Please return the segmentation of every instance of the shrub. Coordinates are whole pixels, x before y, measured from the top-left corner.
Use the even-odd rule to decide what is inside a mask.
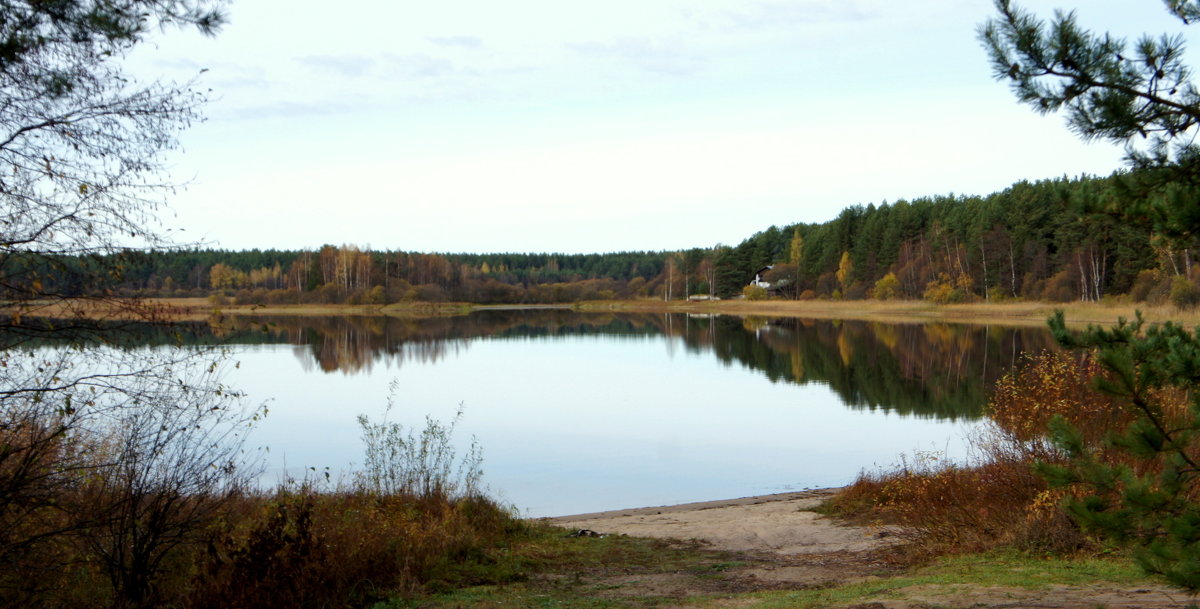
[[[990,418],[997,426],[1016,441],[1026,446],[1037,458],[1047,458],[1053,453],[1046,441],[1047,424],[1054,416],[1065,416],[1072,423],[1087,429],[1089,446],[1100,446],[1107,432],[1127,423],[1129,418],[1113,400],[1092,390],[1092,379],[1104,371],[1095,359],[1086,355],[1047,351],[1037,354],[1023,356],[1022,364],[997,382],[989,407]]]
[[[1171,288],[1173,281],[1173,276],[1162,276],[1159,280],[1148,292],[1146,298],[1146,302],[1153,305],[1161,305],[1168,302]]]
[[[524,531],[524,525],[509,512],[478,492],[480,456],[475,444],[464,458],[456,459],[451,440],[462,409],[449,424],[427,418],[423,431],[407,430],[396,423],[359,418],[366,452],[364,470],[357,475],[351,488],[325,488],[311,480],[282,487],[271,496],[247,497],[209,537],[206,553],[194,576],[191,606],[199,608],[266,608],[364,606],[398,595],[412,595],[460,586],[502,583],[521,577],[515,570],[494,567],[502,540]]]
[[[416,293],[413,299],[425,302],[442,302],[448,300],[446,292],[441,286],[434,284],[422,284],[415,287]]]
[[[265,299],[268,304],[282,305],[283,304],[297,304],[300,300],[300,292],[292,289],[276,289],[268,292]]]
[[[1059,510],[1044,507],[1058,498],[1048,492],[1046,483],[1034,473],[1027,462],[1006,458],[1001,460],[992,460],[974,467],[956,466],[931,458],[891,473],[860,477],[846,492],[859,503],[859,510],[868,510],[904,527],[904,534],[924,552],[976,552],[1006,545],[1039,550],[1075,550],[1088,542]]]
[[[480,497],[452,500],[444,496],[379,495],[350,490],[320,489],[311,482],[279,489],[273,496],[248,498],[240,510],[212,534],[193,582],[190,606],[198,608],[267,608],[365,606],[398,595],[407,596],[454,586],[497,583],[519,578],[519,573],[487,570],[500,539],[521,531],[523,525],[489,499]]]
[[[1200,302],[1200,288],[1192,281],[1182,276],[1174,276],[1171,281],[1169,295],[1169,300],[1177,309],[1194,309]]]
[[[1101,448],[1108,433],[1126,424],[1132,417],[1110,398],[1091,390],[1092,378],[1103,370],[1092,357],[1061,353],[1044,352],[1026,357],[1020,366],[999,381],[989,405],[990,425],[971,441],[979,457],[972,466],[955,465],[926,454],[891,471],[863,475],[831,503],[831,508],[844,514],[881,519],[903,525],[929,552],[978,551],[1000,546],[1013,546],[1023,549],[1066,551],[1088,546],[1089,540],[1057,505],[1070,491],[1054,490],[1033,470],[1035,461],[1062,463],[1066,457],[1047,440],[1051,420],[1064,416],[1087,432],[1086,443]],[[1113,451],[1105,455],[1113,460],[1121,458]],[[1176,398],[1172,403],[1181,409],[1182,401]]]
[[[971,299],[972,295],[973,280],[968,275],[959,275],[953,278],[946,273],[939,273],[938,277],[928,283],[923,295],[923,299],[939,304],[945,304],[965,302]]]
[[[871,292],[872,297],[879,300],[891,300],[899,297],[900,293],[900,284],[898,279],[894,273],[889,272],[876,282]]]
[[[1046,282],[1041,295],[1041,299],[1053,302],[1069,302],[1080,299],[1081,295],[1080,288],[1080,276],[1078,270],[1071,266],[1050,277]]]
[[[853,300],[861,300],[869,297],[870,288],[870,284],[860,281],[856,281],[849,285],[843,292],[843,298]]]
[[[400,494],[422,497],[469,497],[477,495],[482,457],[478,444],[473,441],[466,455],[459,460],[451,443],[455,428],[463,413],[461,408],[448,424],[427,417],[425,428],[418,433],[413,430],[406,430],[401,424],[384,420],[378,423],[372,422],[363,414],[358,417],[365,449],[364,469],[356,476],[360,490],[382,496]],[[393,405],[389,398],[388,413]]]
[[[1145,269],[1138,273],[1130,289],[1129,296],[1136,302],[1143,302],[1147,301],[1151,291],[1161,280],[1161,275],[1157,270]]]
[[[759,285],[748,285],[743,288],[742,292],[745,299],[754,301],[759,300],[764,300],[767,296],[767,291]]]

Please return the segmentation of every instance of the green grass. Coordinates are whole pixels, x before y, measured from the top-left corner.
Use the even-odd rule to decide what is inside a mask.
[[[1130,561],[1122,558],[1071,558],[1038,556],[1022,553],[998,551],[988,553],[943,558],[904,575],[816,590],[753,593],[746,596],[759,602],[743,605],[760,609],[805,609],[853,605],[874,601],[906,599],[906,589],[920,587],[924,596],[944,596],[948,598],[967,589],[992,587],[1031,590],[1048,589],[1052,586],[1094,586],[1101,585],[1131,587],[1154,584]]]
[[[493,553],[486,567],[494,573],[474,573],[479,579],[512,583],[473,586],[416,598],[398,599],[376,605],[377,609],[463,607],[580,607],[585,609],[642,608],[678,604],[679,598],[664,595],[628,593],[630,587],[636,588],[640,580],[666,574],[684,574],[698,581],[717,577],[744,564],[733,554],[703,550],[698,544],[681,544],[652,539],[617,536],[600,538],[568,537],[568,530],[535,523],[501,551]],[[512,577],[518,571],[522,577]]]
[[[1127,558],[1060,557],[1005,551],[942,558],[899,575],[816,589],[781,591],[739,592],[718,586],[706,593],[704,582],[718,581],[748,564],[740,555],[708,551],[696,545],[672,544],[658,540],[616,536],[604,538],[569,538],[563,529],[534,524],[486,564],[495,571],[494,578],[480,572],[478,580],[494,582],[415,598],[399,599],[377,605],[377,609],[499,608],[506,607],[612,609],[690,606],[727,606],[732,597],[738,607],[802,609],[847,606],[887,600],[912,600],[915,593],[932,606],[956,606],[954,596],[971,589],[990,588],[1021,590],[1049,590],[1052,586],[1137,588],[1154,585]],[[646,584],[662,577],[686,579],[694,596],[683,599]]]

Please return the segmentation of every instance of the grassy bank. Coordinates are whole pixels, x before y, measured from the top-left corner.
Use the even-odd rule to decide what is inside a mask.
[[[1181,310],[1169,305],[1076,302],[1068,303],[1018,302],[953,304],[938,305],[924,301],[824,300],[794,301],[774,300],[756,301],[736,300],[701,302],[650,300],[598,301],[551,305],[479,305],[468,303],[434,303],[416,302],[385,305],[310,304],[288,305],[230,304],[215,305],[205,298],[148,299],[154,310],[172,319],[188,321],[204,320],[214,315],[377,316],[422,317],[461,315],[480,310],[514,310],[569,309],[584,312],[649,312],[859,320],[899,323],[941,322],[1014,326],[1041,326],[1057,310],[1064,310],[1069,325],[1113,324],[1120,318],[1132,319],[1139,310],[1149,322],[1175,321],[1189,325],[1200,325],[1200,310]],[[124,308],[91,302],[83,309],[95,317],[126,318]],[[69,311],[59,304],[49,304],[25,315],[60,317]],[[79,309],[70,309],[70,315],[79,314]]]
[[[316,475],[267,490],[258,488],[256,464],[228,460],[224,455],[241,451],[236,443],[221,453],[228,436],[163,436],[178,428],[213,427],[208,401],[194,418],[154,415],[194,409],[174,404],[125,404],[120,426],[76,426],[68,436],[62,429],[63,417],[53,410],[32,411],[14,421],[11,402],[0,427],[0,597],[3,607],[235,609],[239,608],[362,607],[398,598],[411,598],[459,587],[510,582],[523,576],[518,564],[509,559],[509,546],[530,537],[530,525],[478,491],[480,455],[475,448],[458,458],[452,445],[454,424],[428,419],[422,431],[359,417],[365,451],[362,466],[337,485]],[[236,419],[231,423],[242,428],[250,419]]]
[[[1016,607],[1025,606],[1056,607],[1053,598],[1071,607],[1087,598],[1097,607],[1107,606],[1106,601],[1130,595],[1141,595],[1146,603],[1173,603],[1171,595],[1141,574],[1130,561],[1118,558],[1050,557],[1011,552],[993,552],[982,554],[942,558],[899,575],[837,585],[822,589],[766,592],[747,595],[737,603],[739,607],[762,609],[819,609],[835,607],[884,607],[883,602],[902,607]],[[702,607],[719,607],[715,602],[697,604]]]
[[[1170,593],[1142,575],[1130,561],[1119,557],[1054,556],[1007,551],[939,558],[920,565],[904,565],[870,556],[848,558],[819,555],[784,558],[713,551],[697,544],[626,537],[572,538],[564,530],[534,525],[510,546],[506,560],[520,566],[523,576],[507,583],[470,586],[419,597],[397,599],[380,607],[428,609],[522,607],[630,608],[663,607],[795,609],[854,607],[874,607],[873,603],[886,602],[888,607],[1010,607],[1052,598],[1077,604],[1091,598],[1101,607],[1106,599],[1131,596],[1166,607]],[[875,572],[838,581],[805,585],[776,584],[766,575],[781,569],[825,569],[838,560],[876,561]],[[1037,602],[1035,606],[1058,607],[1053,603]]]
[[[711,302],[699,302],[639,300],[629,301],[579,303],[575,308],[584,311],[677,312],[749,316],[788,317],[822,319],[845,319],[900,323],[923,322],[943,322],[1015,326],[1022,325],[1045,325],[1047,319],[1057,310],[1064,310],[1069,324],[1113,324],[1121,317],[1132,319],[1138,310],[1151,322],[1176,321],[1190,325],[1200,324],[1200,310],[1183,311],[1168,305],[1153,306],[1145,304],[1007,302],[1003,303],[937,304],[924,301],[824,300],[794,301],[775,300],[757,301],[735,300]]]

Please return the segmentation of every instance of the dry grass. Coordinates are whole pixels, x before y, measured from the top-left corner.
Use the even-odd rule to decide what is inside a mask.
[[[400,303],[389,305],[307,304],[286,305],[232,304],[215,305],[206,298],[155,298],[151,299],[76,300],[39,303],[22,303],[21,314],[26,317],[59,318],[84,318],[119,321],[203,321],[218,315],[252,316],[257,315],[329,316],[397,316],[430,317],[466,314],[476,307],[465,303]]]
[[[708,302],[666,301],[646,299],[619,301],[592,301],[568,305],[476,305],[468,303],[399,303],[387,305],[311,304],[229,304],[215,305],[205,298],[143,299],[137,310],[149,309],[179,321],[196,321],[208,319],[215,314],[250,315],[340,316],[344,315],[429,317],[466,314],[474,310],[570,308],[587,312],[671,312],[744,316],[769,316],[820,319],[850,319],[898,323],[949,322],[1014,326],[1042,326],[1056,310],[1064,310],[1069,324],[1079,326],[1090,324],[1113,324],[1120,318],[1132,319],[1138,310],[1150,322],[1176,321],[1188,325],[1200,325],[1200,309],[1181,310],[1169,305],[1110,303],[1055,303],[1027,302],[936,304],[924,301],[828,300],[770,300],[760,301],[732,300]],[[115,302],[50,303],[37,307],[26,315],[44,317],[62,317],[83,314],[96,318],[131,319],[129,306],[121,306]]]
[[[501,560],[508,545],[524,536],[528,525],[477,491],[479,456],[472,450],[457,470],[451,435],[454,428],[428,418],[424,432],[361,419],[368,466],[349,483],[291,482],[273,491],[258,491],[234,466],[218,467],[207,452],[200,457],[148,464],[134,459],[147,443],[130,443],[106,429],[93,432],[65,426],[57,410],[36,410],[25,416],[9,407],[0,428],[0,565],[0,606],[65,607],[175,607],[179,608],[360,607],[391,598],[412,596],[464,585],[504,583],[521,575],[515,563]],[[158,443],[145,451],[187,450],[193,445]],[[206,476],[217,477],[210,485],[189,485]],[[373,474],[398,484],[375,485]],[[196,442],[190,435],[176,442]],[[160,430],[156,418],[150,433]]]
[[[1009,302],[999,303],[937,304],[924,301],[828,300],[792,301],[788,300],[696,302],[640,300],[586,303],[577,306],[577,310],[592,311],[675,312],[792,317],[820,319],[849,319],[901,323],[946,322],[1016,326],[1043,326],[1056,310],[1063,310],[1070,325],[1111,324],[1122,318],[1132,319],[1139,310],[1149,322],[1175,321],[1191,325],[1200,324],[1200,310],[1180,310],[1171,306],[1146,304]]]
[[[381,496],[360,492],[315,492],[303,487],[280,490],[272,497],[250,497],[211,533],[205,553],[190,584],[185,606],[200,608],[338,606],[362,606],[397,596],[408,596],[468,585],[504,583],[520,576],[518,572],[495,558],[509,540],[526,526],[490,501],[476,497],[453,500],[440,496]]]
[[[183,609],[329,607],[361,607],[392,598],[417,596],[464,586],[507,583],[522,578],[521,565],[504,559],[509,545],[526,536],[527,524],[485,497],[450,498],[443,496],[378,495],[359,491],[317,491],[307,486],[266,493],[249,493],[227,502],[199,537],[173,545],[154,575],[154,604]],[[102,563],[94,558],[93,547],[74,535],[64,535],[21,553],[19,565],[7,554],[9,572],[0,577],[0,606],[111,607],[136,606],[114,589]],[[58,522],[41,519],[36,524],[52,526]]]

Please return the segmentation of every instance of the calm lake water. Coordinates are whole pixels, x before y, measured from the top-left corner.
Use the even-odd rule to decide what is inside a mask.
[[[362,459],[357,414],[381,418],[391,394],[390,420],[420,429],[427,415],[446,421],[463,408],[457,434],[463,451],[474,435],[483,449],[484,482],[494,494],[530,516],[553,515],[724,498],[847,484],[860,470],[888,466],[917,451],[934,451],[954,460],[967,457],[966,436],[978,426],[990,386],[1025,351],[1053,347],[1046,330],[936,324],[892,324],[651,314],[614,315],[545,311],[483,311],[466,316],[420,320],[374,317],[228,319],[196,329],[198,338],[212,332],[229,345],[240,365],[227,380],[257,402],[268,401],[269,413],[251,443],[268,447],[268,482],[312,468],[341,476]]]

